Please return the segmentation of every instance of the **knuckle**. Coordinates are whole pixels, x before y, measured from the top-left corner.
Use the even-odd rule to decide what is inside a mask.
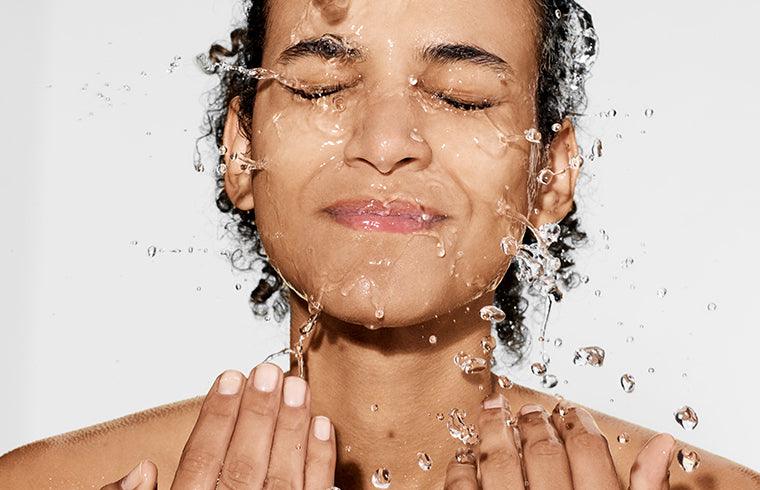
[[[483,410],[479,416],[478,425],[483,429],[492,431],[495,430],[499,430],[504,427],[506,422],[504,413],[499,410]]]
[[[219,485],[223,488],[231,489],[246,488],[255,481],[257,475],[254,467],[246,462],[239,460],[235,460],[230,463],[225,462],[222,468]]]
[[[307,451],[306,462],[307,466],[314,466],[318,467],[323,466],[327,466],[331,465],[334,458],[334,452],[327,448],[315,448]]]
[[[587,432],[580,432],[571,435],[565,439],[565,444],[572,449],[599,451],[606,451],[608,448],[608,443],[606,438],[601,434],[595,434]]]
[[[515,447],[507,447],[502,445],[497,447],[487,448],[481,446],[480,459],[480,464],[500,469],[499,470],[511,472],[515,468],[520,468],[519,456]]]
[[[183,453],[179,466],[179,471],[194,474],[200,474],[212,471],[216,471],[221,463],[218,457],[212,453],[198,449],[189,449]]]
[[[244,397],[240,407],[240,411],[257,417],[271,418],[276,415],[276,406],[271,402],[271,398],[257,394],[250,397]]]
[[[280,411],[277,422],[277,431],[284,431],[298,434],[307,432],[309,421],[308,414],[305,410],[299,409],[294,414],[291,410],[284,411]]]
[[[292,490],[293,486],[289,480],[274,476],[269,476],[264,480],[263,490]]]
[[[538,456],[556,456],[561,455],[564,451],[564,447],[562,443],[555,438],[543,438],[528,443],[525,452],[531,455]]]
[[[445,490],[471,490],[475,488],[473,484],[471,479],[467,476],[463,475],[456,475],[446,482]]]

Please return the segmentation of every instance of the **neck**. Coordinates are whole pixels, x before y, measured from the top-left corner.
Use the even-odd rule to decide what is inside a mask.
[[[479,318],[480,307],[493,303],[493,296],[486,295],[444,317],[414,326],[373,330],[359,325],[348,324],[322,313],[309,341],[305,356],[306,375],[311,388],[312,414],[329,416],[336,428],[338,462],[336,470],[336,485],[342,488],[373,488],[369,478],[375,470],[383,467],[390,470],[392,481],[404,482],[403,488],[427,488],[442,487],[446,466],[462,443],[449,436],[446,424],[450,410],[456,408],[467,411],[466,423],[474,424],[483,399],[493,391],[493,378],[489,369],[477,374],[464,374],[452,361],[459,351],[483,358],[480,339],[490,334],[490,323]],[[305,302],[295,298],[291,302],[291,347],[298,341],[298,329],[309,317]],[[430,471],[422,471],[418,464],[417,452],[425,452],[433,462]],[[294,363],[292,372],[298,372]]]

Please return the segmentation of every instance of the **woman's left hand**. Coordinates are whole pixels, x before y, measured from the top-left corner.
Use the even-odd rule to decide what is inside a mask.
[[[531,490],[610,489],[618,490],[622,488],[613,462],[608,443],[593,418],[586,410],[560,402],[551,415],[538,405],[526,405],[520,410],[515,427],[506,423],[512,417],[504,396],[496,395],[485,402],[478,420],[478,425],[481,441],[476,464],[452,461],[447,468],[445,490],[468,489],[528,489],[527,481]],[[630,473],[630,490],[668,490],[669,466],[674,448],[675,440],[669,434],[659,434],[651,439],[639,453]],[[480,471],[480,482],[477,476],[477,467]]]

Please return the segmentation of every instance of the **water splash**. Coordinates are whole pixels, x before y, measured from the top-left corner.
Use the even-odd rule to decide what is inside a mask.
[[[628,393],[632,393],[634,390],[636,385],[636,381],[634,376],[630,374],[626,373],[621,376],[620,381],[621,386],[624,392]]]
[[[575,353],[573,363],[577,365],[588,365],[594,367],[600,367],[603,365],[605,357],[605,351],[601,347],[595,346],[579,348]]]
[[[466,411],[455,408],[454,407],[449,414],[449,419],[447,422],[447,428],[451,436],[464,444],[469,446],[478,444],[480,441],[479,433],[474,425],[466,423],[465,419],[467,415]]]
[[[688,406],[684,406],[678,410],[674,413],[675,419],[680,426],[685,429],[690,430],[695,429],[699,422],[697,414],[694,409]]]

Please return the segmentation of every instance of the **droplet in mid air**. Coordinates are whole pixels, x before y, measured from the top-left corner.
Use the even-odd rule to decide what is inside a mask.
[[[480,343],[484,354],[490,355],[496,346],[496,342],[492,335],[487,335],[481,339]]]
[[[596,157],[602,157],[603,155],[603,145],[601,140],[597,139],[596,139],[593,144],[593,152]]]
[[[634,391],[636,383],[635,378],[633,375],[627,373],[622,375],[620,379],[620,383],[623,389],[626,393],[630,393]]]
[[[717,307],[716,303],[712,302],[707,305],[708,312],[709,311],[715,311]]]
[[[374,487],[380,489],[386,489],[390,488],[391,484],[391,478],[390,471],[386,468],[379,468],[371,475],[371,482]]]
[[[593,346],[579,348],[575,353],[573,361],[575,365],[588,365],[594,367],[598,367],[602,366],[605,358],[605,351],[601,347]]]
[[[657,290],[657,296],[660,298],[662,298],[666,296],[667,294],[667,289],[665,288],[661,288]]]
[[[545,374],[543,377],[541,382],[543,387],[549,389],[554,388],[558,384],[558,380],[556,376],[552,374]]]
[[[561,130],[562,126],[560,123],[554,123],[551,128],[554,133],[558,132]]]
[[[171,74],[172,73],[179,67],[180,61],[183,58],[180,56],[174,56],[170,62],[167,69],[167,73]]]
[[[497,307],[492,305],[484,306],[480,311],[480,315],[481,319],[498,323],[503,321],[506,319],[506,315],[501,309]]]
[[[156,253],[157,250],[155,246],[149,246],[147,250],[147,253],[149,257],[155,257]]]
[[[688,430],[692,430],[695,429],[699,422],[698,417],[695,411],[691,407],[687,406],[682,406],[674,415],[676,420],[681,427]]]
[[[417,452],[417,461],[418,465],[422,471],[429,471],[432,465],[431,459],[426,453],[422,452]]]
[[[685,472],[690,473],[697,469],[698,465],[699,467],[700,459],[699,454],[695,451],[683,448],[678,451],[677,456],[678,463]]]
[[[649,118],[650,117],[652,117],[654,113],[654,111],[652,108],[648,108],[644,111],[644,115]]]
[[[630,440],[630,436],[627,432],[623,432],[617,436],[617,441],[621,444],[627,444]]]
[[[563,342],[561,338],[556,338],[554,341],[554,346],[557,347],[561,347]]]
[[[534,375],[539,376],[543,376],[546,372],[547,369],[545,364],[541,362],[536,362],[531,365],[531,371]]]

